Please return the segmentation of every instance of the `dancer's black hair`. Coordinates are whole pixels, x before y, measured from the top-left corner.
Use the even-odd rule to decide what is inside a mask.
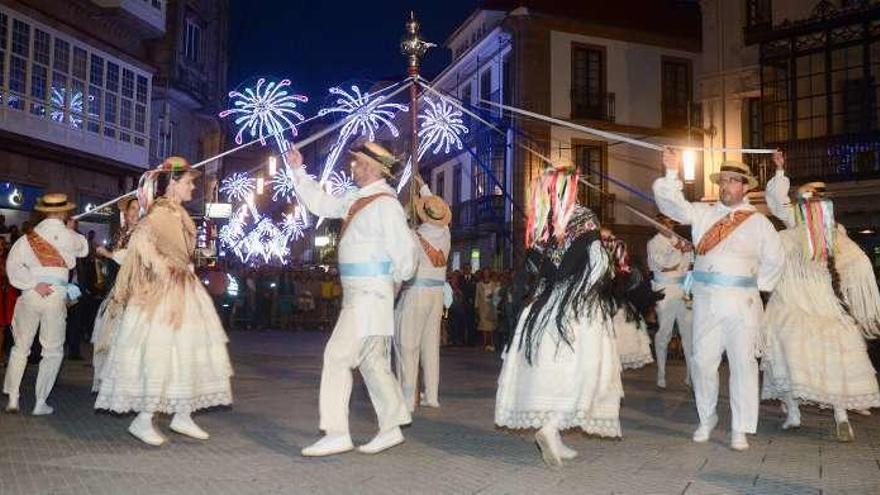
[[[539,280],[536,294],[526,316],[518,345],[524,351],[527,362],[533,365],[535,354],[545,329],[552,325],[558,333],[559,338],[557,346],[563,343],[572,348],[573,324],[586,318],[611,318],[613,306],[612,297],[613,268],[604,251],[600,254],[605,258],[603,271],[595,282],[591,283],[591,274],[602,265],[603,260],[591,258],[590,252],[592,244],[599,241],[599,229],[595,228],[582,232],[564,246],[558,246],[556,236],[551,234],[548,241],[540,250],[541,258],[537,265]],[[557,264],[554,259],[561,249],[565,250]],[[571,222],[585,221],[586,218],[572,218]]]

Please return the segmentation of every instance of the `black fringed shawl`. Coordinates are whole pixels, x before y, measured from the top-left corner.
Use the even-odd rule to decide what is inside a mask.
[[[539,251],[534,250],[529,253],[532,266],[537,265],[539,279],[533,301],[528,310],[518,344],[524,351],[528,363],[533,365],[533,358],[545,329],[552,327],[556,329],[562,342],[571,347],[574,334],[571,324],[588,317],[611,318],[613,309],[612,286],[613,279],[611,263],[590,259],[590,249],[593,243],[599,240],[599,230],[588,230],[570,241],[559,259],[560,249],[555,246],[555,240],[551,237],[550,244]],[[603,269],[604,273],[593,284],[589,282],[594,269]]]

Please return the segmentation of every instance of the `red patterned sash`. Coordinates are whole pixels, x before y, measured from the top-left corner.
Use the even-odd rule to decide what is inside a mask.
[[[429,243],[421,234],[417,234],[422,247],[430,260],[433,266],[437,268],[446,266],[447,262],[447,257],[441,250],[436,248]]]
[[[55,247],[32,230],[26,237],[35,255],[40,263],[44,267],[55,267],[66,268],[67,266],[64,259]]]
[[[738,210],[729,215],[727,215],[712,225],[708,231],[704,234],[696,248],[696,255],[705,255],[713,249],[739,227],[743,223],[755,213],[755,211],[747,210]]]
[[[360,198],[355,201],[350,208],[345,218],[343,221],[340,233],[340,239],[341,239],[350,223],[356,215],[358,213],[363,209],[374,201],[382,197],[386,197],[395,198],[395,196],[389,193],[379,193],[373,195]]]

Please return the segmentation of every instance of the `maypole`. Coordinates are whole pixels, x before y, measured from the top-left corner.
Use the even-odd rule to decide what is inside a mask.
[[[411,147],[410,154],[412,177],[417,177],[419,173],[418,160],[419,147],[418,142],[418,87],[417,82],[419,78],[420,62],[428,49],[437,45],[421,40],[419,32],[420,26],[411,10],[410,17],[405,26],[406,32],[401,41],[401,53],[407,57],[408,65],[407,73],[411,80],[410,87]],[[418,181],[410,180],[410,200],[411,222],[415,222],[415,200],[418,196]]]

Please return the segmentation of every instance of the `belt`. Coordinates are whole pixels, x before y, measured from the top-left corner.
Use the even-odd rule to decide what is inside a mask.
[[[76,284],[70,283],[64,279],[51,277],[40,277],[39,282],[48,284],[54,286],[64,288],[67,293],[67,298],[73,301],[80,299],[81,293],[80,288]]]
[[[683,283],[685,279],[685,276],[672,276],[654,272],[653,278],[654,276],[654,282],[659,284],[674,285],[679,285]]]
[[[692,281],[708,285],[724,287],[753,288],[757,288],[757,278],[752,276],[746,276],[730,275],[716,272],[692,271]]]
[[[339,263],[339,272],[341,277],[377,277],[390,276],[392,272],[392,263],[389,261],[384,261],[380,262],[350,263]]]
[[[445,284],[445,280],[439,279],[417,278],[410,284],[413,287],[441,287]]]

